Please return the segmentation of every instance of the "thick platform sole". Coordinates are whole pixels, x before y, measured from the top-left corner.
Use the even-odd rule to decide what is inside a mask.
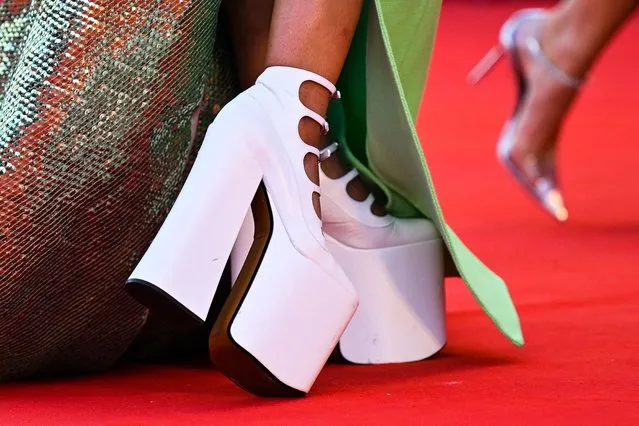
[[[443,244],[440,238],[401,246],[377,249],[358,249],[347,246],[328,236],[327,244],[331,252],[353,283],[360,298],[360,305],[340,341],[338,350],[343,360],[358,364],[379,364],[413,362],[428,358],[439,352],[446,343],[444,276],[443,265]]]
[[[439,238],[408,245],[371,250],[350,248],[327,235],[327,245],[336,260],[342,267],[353,284],[360,299],[359,307],[341,339],[333,359],[359,364],[377,364],[411,362],[426,359],[439,352],[446,342],[444,275],[443,264],[443,243]],[[252,215],[246,214],[231,256],[231,268],[232,280],[236,281],[239,271],[238,265],[242,265],[252,244],[255,225]]]

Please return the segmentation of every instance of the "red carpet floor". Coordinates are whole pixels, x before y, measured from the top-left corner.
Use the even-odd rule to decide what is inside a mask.
[[[520,350],[510,345],[494,328],[459,282],[449,282],[449,345],[437,359],[409,365],[374,367],[328,366],[309,398],[295,401],[265,401],[244,394],[210,368],[132,367],[100,376],[55,382],[6,385],[0,389],[0,425],[101,424],[113,425],[192,424],[392,425],[396,424],[479,425],[633,425],[639,422],[639,211],[639,113],[639,84],[635,77],[639,47],[639,19],[634,19],[611,47],[595,71],[566,128],[560,159],[572,221],[562,227],[547,219],[506,177],[494,159],[494,141],[512,103],[511,78],[503,67],[475,90],[464,85],[465,73],[494,40],[499,24],[520,4],[516,2],[449,2],[445,6],[430,80],[419,126],[448,220],[483,259],[509,281],[521,314],[528,344]]]

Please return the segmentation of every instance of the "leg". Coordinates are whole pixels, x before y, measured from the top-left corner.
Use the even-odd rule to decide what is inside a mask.
[[[310,0],[304,3],[293,0],[276,0],[266,62],[266,66],[283,65],[310,70],[327,78],[334,83],[337,81],[353,37],[363,2],[362,0],[353,0],[346,2],[342,0]],[[323,116],[328,109],[329,97],[325,90],[314,83],[306,83],[301,90],[300,97],[303,103]],[[305,142],[319,148],[323,148],[319,130],[316,123],[309,119],[304,119],[300,126],[300,134]],[[313,181],[319,182],[319,172],[316,159],[308,158],[305,162],[307,173]],[[343,175],[346,171],[338,162],[334,162],[336,174]],[[316,209],[319,213],[319,199],[314,200]]]
[[[354,319],[340,342],[339,352],[346,360],[359,363],[404,362],[427,358],[440,349],[445,340],[441,241],[431,222],[421,219],[374,218],[371,212],[383,216],[383,208],[349,200],[345,193],[362,202],[371,194],[360,179],[349,173],[344,179],[336,180],[350,170],[336,155],[322,163],[321,192],[322,226],[329,251],[344,269],[361,297],[360,306],[367,306]],[[252,31],[252,37],[259,38],[253,42],[247,40],[248,25],[241,23],[230,27],[243,34],[246,48],[240,55],[252,54],[260,57],[266,65],[285,65],[307,69],[336,81],[348,49],[362,2],[349,0],[313,1],[303,7],[301,2],[276,0],[267,52],[254,46],[263,46],[264,31]],[[250,258],[251,245],[260,226],[248,216],[232,255],[234,280],[242,280],[243,267]],[[325,89],[313,83],[302,85],[301,98],[305,105],[324,115],[329,99]],[[316,122],[309,120],[299,126],[300,133],[306,142],[320,148],[326,145],[327,140],[321,140]],[[263,70],[259,65],[262,60],[243,60],[239,56],[238,65],[250,63],[258,64],[246,73],[253,74],[245,79],[250,86]],[[307,175],[317,178],[317,160],[313,155],[306,164]],[[414,262],[409,273],[398,258],[424,258],[425,262]],[[348,3],[348,11],[330,9]],[[235,15],[240,19],[252,11],[248,9]],[[262,29],[268,19],[262,15]],[[416,301],[408,307],[406,300]],[[379,277],[371,282],[370,275]],[[420,276],[417,281],[410,278]]]
[[[323,76],[335,84],[338,78],[345,60],[361,9],[363,0],[354,0],[347,2],[336,0],[315,0],[303,3],[290,0],[262,0],[258,2],[247,0],[238,0],[225,5],[234,41],[236,60],[240,82],[243,88],[249,87],[265,67],[279,65],[305,69]],[[320,114],[326,113],[330,99],[325,89],[314,83],[309,82],[303,86],[300,96],[303,103]],[[306,142],[321,149],[320,132],[316,122],[306,119],[299,128]],[[312,174],[317,178],[317,169]]]
[[[211,359],[221,371],[247,390],[260,395],[298,395],[308,391],[354,313],[358,303],[356,290],[325,247],[319,214],[319,189],[311,181],[319,182],[317,151],[321,146],[321,132],[326,128],[325,115],[354,34],[363,1],[317,0],[302,2],[290,0],[275,0],[269,29],[268,22],[268,2],[263,2],[248,24],[241,7],[248,8],[249,4],[229,4],[230,28],[240,36],[235,42],[238,63],[243,69],[240,74],[244,87],[250,85],[261,62],[265,69],[258,78],[259,83],[252,85],[225,106],[209,129],[189,178],[198,174],[193,172],[206,153],[222,167],[231,167],[214,181],[234,181],[233,188],[221,185],[235,193],[224,211],[225,217],[216,233],[236,237],[246,212],[246,195],[252,196],[253,240],[233,287],[212,329],[209,342]],[[206,151],[207,146],[223,140],[236,140],[235,145],[219,142],[219,149]],[[226,254],[229,238],[223,240],[220,257]],[[208,173],[218,170],[208,164],[199,168]],[[264,40],[268,31],[268,46],[264,57]],[[229,215],[229,207],[238,209]],[[229,149],[227,156],[219,151]],[[251,30],[243,33],[243,25]]]
[[[514,175],[543,205],[557,220],[564,221],[569,217],[556,181],[555,152],[563,122],[578,93],[579,84],[601,51],[635,8],[638,0],[614,0],[606,2],[596,2],[584,0],[566,0],[550,11],[542,18],[525,20],[517,29],[514,36],[516,55],[523,71],[516,114],[510,122],[513,126],[504,135],[500,143],[500,155],[507,155],[510,169],[515,170]],[[536,40],[539,46],[537,50],[530,44]]]
[[[233,38],[236,56],[236,63],[242,86],[248,89],[266,66],[281,65],[305,69],[324,76],[335,83],[341,71],[357,23],[363,0],[353,0],[343,4],[337,0],[315,0],[303,3],[290,0],[234,0],[223,4]],[[328,105],[328,97],[323,96],[324,89],[317,88],[304,90],[310,92],[302,97],[309,99],[309,104],[317,104],[317,111],[326,110]],[[322,102],[313,101],[314,97],[322,98]]]
[[[288,21],[301,22],[299,12],[285,4],[279,6],[279,14],[284,16],[284,20],[274,17],[281,22],[278,29],[274,28],[271,40],[269,38],[274,4],[274,0],[237,0],[224,5],[234,44],[236,63],[241,86],[244,90],[251,86],[267,65],[267,52],[269,55],[270,65],[281,64],[291,64],[287,44],[279,44],[280,38],[290,38],[299,30],[300,24],[290,27]],[[326,57],[317,50],[314,42],[321,37],[328,38],[330,34],[314,35],[307,42],[306,48],[301,43],[292,51],[294,55],[304,55],[307,49],[316,59],[318,63],[328,62],[331,56],[340,54],[329,46],[330,56]],[[334,179],[343,176],[351,168],[336,154],[321,165],[327,176]],[[347,186],[348,193],[355,200],[363,202],[371,192],[357,176]],[[301,129],[304,140],[321,148],[329,143],[326,139],[311,141],[314,137],[305,132],[314,132],[317,138],[316,125],[310,120]],[[306,165],[309,175],[317,182],[317,172],[314,159],[309,159]],[[314,17],[316,27],[323,25],[332,28],[328,21],[334,17],[327,16],[321,21]],[[375,203],[372,208],[373,213],[382,216],[385,212],[382,204]],[[309,10],[318,9],[321,15],[321,8],[307,5],[295,8]],[[359,0],[348,6],[355,11],[362,6]],[[350,36],[347,43],[342,45],[342,56],[346,53],[350,40]],[[333,30],[334,35],[346,30],[338,25]],[[332,2],[328,2],[326,8],[330,9]],[[350,28],[346,31],[352,34],[354,28]],[[339,67],[343,65],[343,58]]]
[[[541,41],[542,47],[550,59],[563,70],[571,75],[582,76],[586,74],[597,57],[613,36],[633,11],[639,2],[635,0],[610,0],[603,2],[597,2],[582,0],[565,0],[552,10],[551,15],[543,29]]]
[[[252,86],[259,75],[264,71],[270,31],[272,13],[273,13],[274,0],[228,0],[223,3],[223,9],[233,41],[236,68],[241,89],[245,90]]]
[[[535,30],[544,54],[560,69],[570,76],[581,78],[586,74],[600,53],[636,6],[638,0],[614,0],[606,1],[566,0],[550,11],[549,19],[536,23],[532,23],[521,31],[523,36]],[[554,149],[562,123],[578,92],[574,88],[563,85],[552,76],[543,65],[528,64],[529,95],[525,102],[521,121],[517,131],[517,144],[522,154],[526,152],[544,153]]]
[[[340,353],[350,361],[367,363],[379,358],[372,354],[381,346],[395,350],[392,362],[421,359],[433,354],[423,349],[433,343],[422,346],[415,352],[409,349],[407,341],[424,343],[423,336],[428,335],[433,341],[442,342],[443,326],[434,319],[444,312],[440,255],[431,248],[441,246],[431,240],[437,234],[429,221],[422,220],[401,220],[372,218],[353,207],[361,203],[335,202],[345,197],[331,197],[344,191],[343,185],[328,180],[322,180],[323,227],[325,234],[336,239],[327,242],[330,251],[345,270],[361,296],[363,292],[374,297],[361,297],[360,306],[379,315],[374,321],[366,313],[354,318],[354,327],[350,326],[340,343]],[[287,65],[310,69],[336,82],[353,35],[362,2],[351,0],[308,0],[305,7],[300,0],[276,0],[267,61],[267,65]],[[301,94],[304,103],[322,114],[326,111],[328,100],[325,90],[314,85]],[[412,269],[407,275],[413,277],[418,276],[424,281],[402,280],[406,270],[399,266],[398,258],[416,258],[433,260],[424,270]],[[354,178],[345,189],[353,199],[365,200],[369,192],[360,179]],[[342,163],[325,161],[321,167],[329,178],[342,176],[349,170]],[[308,129],[300,128],[304,139],[321,147],[317,124],[307,121]],[[407,307],[406,301],[410,293],[423,295],[425,300],[432,301],[432,305],[418,304]],[[371,268],[380,268],[373,283],[364,271],[370,272]],[[366,335],[377,335],[378,342],[367,345]],[[386,304],[377,303],[375,294],[385,294]],[[398,295],[397,288],[412,288],[405,295]],[[435,323],[442,326],[434,326],[428,332],[424,331],[426,323],[430,326]],[[377,219],[379,227],[366,226]],[[324,9],[326,13],[322,20],[318,16]],[[385,257],[387,253],[394,250],[394,256]],[[375,213],[380,210],[373,205],[371,209]],[[300,40],[299,34],[305,34],[304,40]],[[365,250],[348,249],[356,246]],[[402,335],[410,337],[402,342]],[[316,8],[317,13],[308,13]]]

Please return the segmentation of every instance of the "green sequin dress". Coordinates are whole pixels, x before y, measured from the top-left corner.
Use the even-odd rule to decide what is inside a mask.
[[[125,355],[150,356],[184,344],[185,335],[173,332],[170,327],[149,319],[148,312],[125,295],[123,283],[161,225],[186,176],[206,129],[221,107],[237,93],[224,27],[218,24],[219,0],[0,0],[0,380],[41,375],[94,371],[109,367]],[[522,344],[520,324],[503,282],[481,264],[444,223],[413,124],[422,92],[440,6],[437,0],[371,0],[367,3],[339,86],[344,100],[332,106],[329,116],[335,137],[344,142],[358,168],[387,191],[390,211],[400,216],[426,216],[433,220],[447,243],[452,274],[460,273],[485,310],[511,340]]]

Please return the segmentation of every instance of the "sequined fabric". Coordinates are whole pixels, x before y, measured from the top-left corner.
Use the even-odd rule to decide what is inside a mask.
[[[233,95],[232,73],[225,58],[222,37],[217,37],[217,17],[221,0],[0,0],[0,379],[102,369],[120,358],[145,324],[147,312],[124,294],[123,283],[159,228],[181,186],[204,132],[221,105]]]

